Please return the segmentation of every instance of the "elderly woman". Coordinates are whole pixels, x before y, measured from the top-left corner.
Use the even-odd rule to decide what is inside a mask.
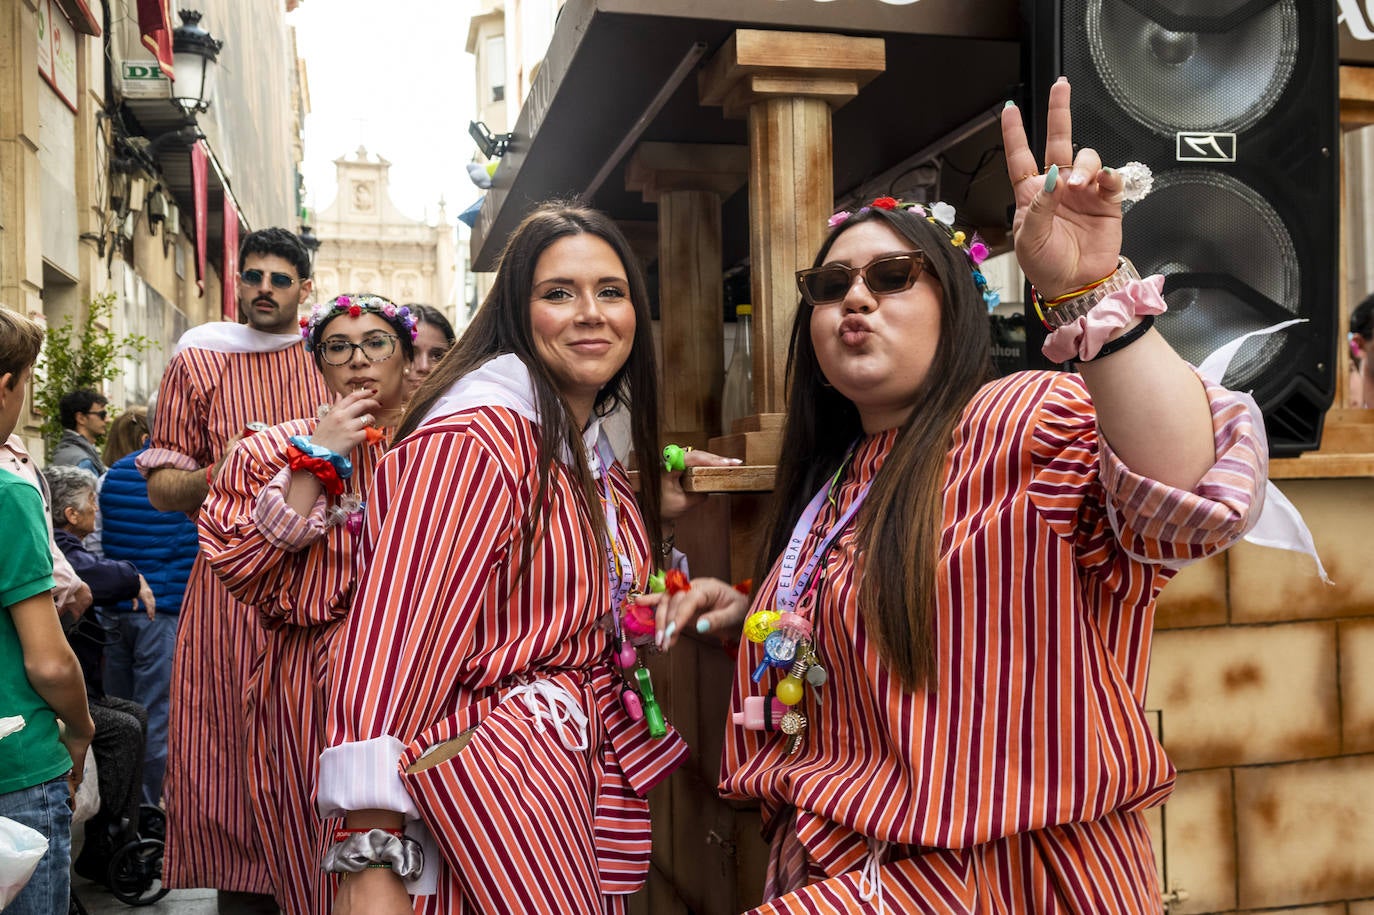
[[[626,640],[620,613],[633,593],[645,589],[662,553],[662,523],[684,509],[680,487],[664,500],[658,452],[655,370],[646,287],[625,238],[605,215],[577,206],[546,203],[525,219],[506,244],[491,293],[459,343],[417,392],[376,478],[367,508],[355,602],[330,661],[329,749],[321,757],[319,799],[323,813],[347,817],[326,860],[331,869],[357,872],[340,886],[337,913],[618,912],[646,877],[650,837],[646,792],[686,757],[686,745],[654,712],[651,684]],[[603,419],[618,405],[628,406],[642,484],[637,498],[603,431]]]
[[[887,197],[854,214],[838,214],[812,268],[798,273],[802,302],[793,325],[791,383],[773,515],[734,691],[735,721],[726,736],[721,790],[729,798],[759,800],[772,850],[762,912],[1159,912],[1159,886],[1144,810],[1167,797],[1175,774],[1143,710],[1156,594],[1183,562],[1218,552],[1240,538],[1258,511],[1268,455],[1262,429],[1242,398],[1202,380],[1150,325],[1163,306],[1159,277],[1141,281],[1120,255],[1122,178],[1088,149],[1073,152],[1067,81],[1051,89],[1044,174],[1029,151],[1017,109],[1003,112],[1004,141],[1016,195],[1015,248],[1053,328],[1046,351],[1079,364],[1079,373],[1019,373],[992,382],[980,256],[986,252],[953,228],[950,207],[913,207]],[[690,591],[661,602],[661,619],[710,631],[745,620],[747,601],[723,583],[698,579]]]
[[[84,672],[95,735],[90,745],[97,764],[101,809],[86,824],[87,841],[73,864],[77,874],[100,883],[106,882],[108,859],[114,849],[136,837],[148,714],[138,703],[107,694],[102,681],[106,633],[94,612],[83,615],[67,634]],[[49,487],[55,541],[79,577],[91,588],[95,609],[103,614],[125,611],[144,613],[150,619],[156,615],[155,598],[145,579],[132,562],[103,558],[87,550],[82,541],[94,530],[97,513],[97,479],[89,470],[56,464],[42,471]]]
[[[327,911],[328,887],[319,867],[325,829],[313,802],[316,762],[323,745],[325,664],[329,648],[354,595],[355,558],[364,503],[388,435],[398,423],[406,396],[405,379],[414,355],[415,316],[379,295],[342,295],[315,307],[302,322],[302,335],[335,401],[321,408],[321,418],[303,418],[256,432],[238,444],[214,482],[199,519],[202,546],[210,566],[236,598],[256,609],[267,639],[246,687],[246,709],[252,768],[248,775],[254,812],[265,844],[277,903],[289,915]]]

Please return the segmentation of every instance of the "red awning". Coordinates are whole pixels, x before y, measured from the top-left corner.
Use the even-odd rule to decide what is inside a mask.
[[[166,0],[138,0],[137,9],[139,28],[142,42],[155,57],[161,70],[168,79],[174,79],[172,39]]]

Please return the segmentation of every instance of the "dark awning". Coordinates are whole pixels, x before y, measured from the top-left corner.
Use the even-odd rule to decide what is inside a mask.
[[[621,221],[654,221],[656,208],[625,188],[624,168],[636,142],[747,143],[746,121],[726,120],[720,108],[699,105],[696,72],[701,60],[709,59],[737,28],[763,28],[884,37],[888,69],[834,114],[834,186],[839,200],[861,188],[900,186],[921,163],[909,161],[914,154],[941,150],[949,142],[940,194],[960,206],[962,220],[992,227],[1004,225],[1009,200],[994,113],[1015,93],[1019,79],[1020,25],[1018,0],[983,0],[977,3],[896,5],[878,0],[659,0],[649,12],[641,0],[569,0],[560,14],[553,38],[515,125],[511,144],[501,163],[472,232],[471,251],[474,270],[491,270],[508,234],[535,203],[548,197],[578,194]],[[742,259],[747,251],[747,194],[742,191],[724,205],[725,263]]]

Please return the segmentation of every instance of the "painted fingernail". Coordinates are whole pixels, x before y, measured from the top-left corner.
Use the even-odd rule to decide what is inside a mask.
[[[705,633],[709,631],[711,627],[711,623],[709,619],[703,617],[697,621],[696,630],[699,633]]]
[[[726,460],[728,464],[735,465],[740,465],[744,464],[743,459],[735,458],[727,458]]]
[[[1004,109],[1012,108],[1016,107],[1014,100],[1007,100],[1004,105]]]
[[[1044,186],[1044,192],[1049,194],[1053,192],[1057,184],[1059,173],[1059,168],[1057,164],[1052,164],[1047,171]]]
[[[669,643],[677,629],[677,625],[675,621],[671,621],[665,628],[663,632],[662,639],[663,646],[665,646]]]
[[[1076,170],[1074,170],[1069,173],[1066,183],[1070,186],[1076,187],[1084,184],[1086,180],[1082,173],[1081,173]]]
[[[1104,166],[1102,170],[1103,174],[1111,175],[1113,172],[1113,168]]]
[[[1067,82],[1067,76],[1061,75],[1056,79],[1056,83],[1063,83]]]

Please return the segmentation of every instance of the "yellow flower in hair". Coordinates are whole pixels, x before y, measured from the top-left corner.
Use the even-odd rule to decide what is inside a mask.
[[[952,236],[952,243],[956,246],[962,246],[965,240],[965,233],[962,231],[955,231]]]

